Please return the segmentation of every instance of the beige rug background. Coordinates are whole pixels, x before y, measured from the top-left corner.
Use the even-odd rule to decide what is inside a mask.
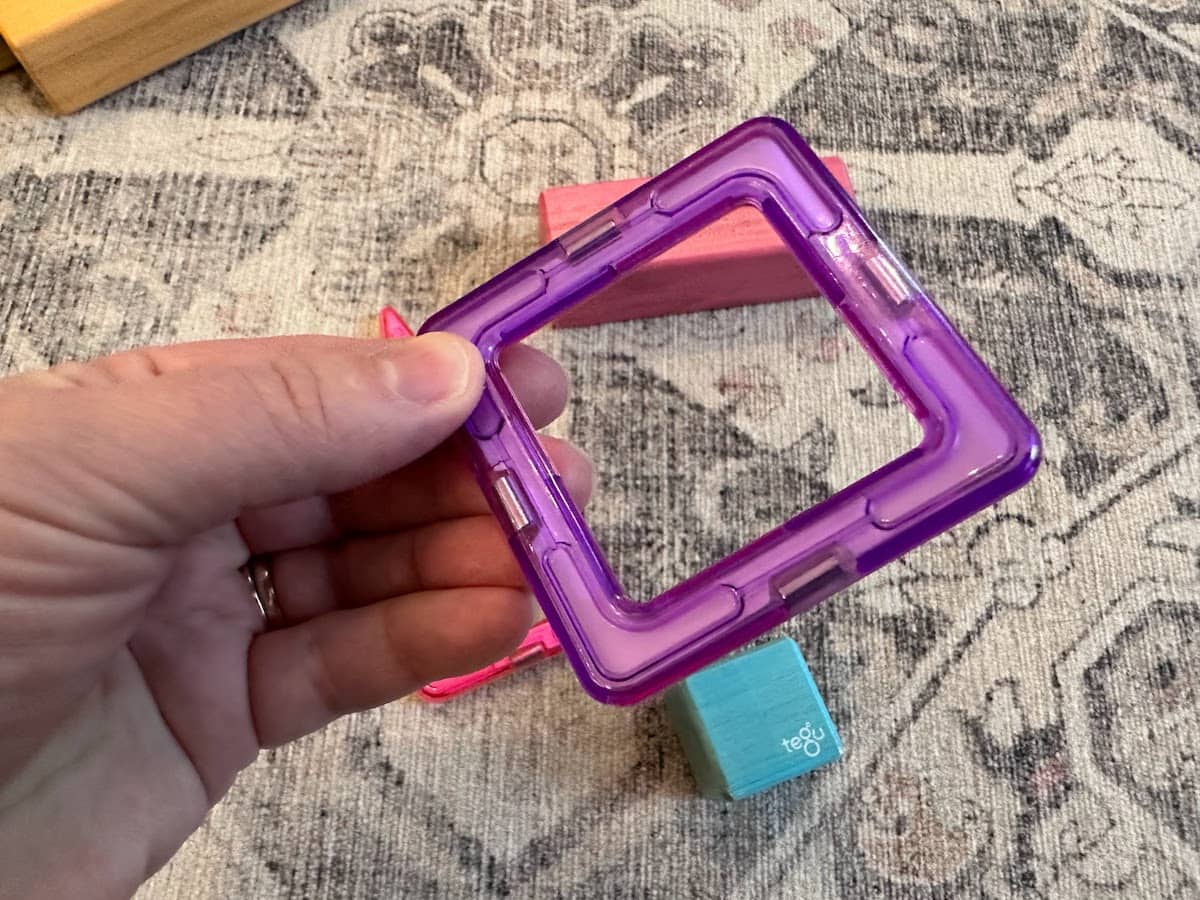
[[[686,0],[489,0],[469,3],[309,0],[70,119],[50,118],[19,74],[0,76],[0,367],[10,371],[148,342],[306,331],[367,335],[378,305],[392,301],[417,321],[536,246],[536,193],[546,185],[650,174],[746,117],[768,111],[790,118],[820,149],[846,158],[866,210],[1042,427],[1048,457],[1035,485],[793,624],[849,749],[843,763],[739,805],[700,800],[656,703],[625,711],[590,702],[560,661],[443,708],[397,703],[260,758],[143,898],[525,897],[1192,897],[1200,890],[1200,795],[1196,757],[1200,600],[1200,6],[1176,0],[1083,2]],[[541,335],[574,373],[577,393],[560,428],[595,454],[601,486],[590,516],[634,593],[648,596],[900,451],[916,432],[823,302],[804,302]]]

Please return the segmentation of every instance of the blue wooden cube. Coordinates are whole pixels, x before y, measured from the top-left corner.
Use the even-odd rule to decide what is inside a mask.
[[[682,744],[701,791],[707,796],[742,799],[837,760],[843,752],[840,738],[797,644],[786,636],[710,666],[671,688],[665,696],[666,712]]]

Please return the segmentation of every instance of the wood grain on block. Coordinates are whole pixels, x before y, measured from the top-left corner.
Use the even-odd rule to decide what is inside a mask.
[[[554,324],[570,327],[814,296],[821,294],[775,231],[757,209],[740,207],[562,315]],[[542,243],[552,240],[646,182],[647,178],[548,188],[539,196],[539,230]],[[852,185],[844,162],[835,156],[821,160],[841,185],[853,195]]]
[[[796,642],[784,637],[714,664],[668,690],[664,700],[668,718],[680,740],[702,794],[739,800],[834,762],[842,755],[841,739]]]
[[[279,10],[294,4],[298,0],[5,0],[0,3],[0,35],[57,113],[69,113]]]

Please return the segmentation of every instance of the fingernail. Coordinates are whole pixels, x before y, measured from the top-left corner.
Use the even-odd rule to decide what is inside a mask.
[[[466,390],[471,374],[470,348],[462,340],[446,334],[430,334],[396,343],[394,350],[383,358],[384,377],[389,388],[398,395],[414,403],[431,404],[457,396]]]

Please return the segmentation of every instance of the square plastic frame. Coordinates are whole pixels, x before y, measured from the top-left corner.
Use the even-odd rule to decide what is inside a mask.
[[[790,124],[772,118],[748,121],[661,174],[432,317],[421,330],[453,331],[476,344],[486,364],[485,394],[464,428],[476,474],[552,627],[586,690],[599,701],[629,704],[656,693],[884,565],[1025,484],[1040,464],[1040,439],[1030,421],[870,227],[860,211]],[[566,492],[499,368],[501,350],[546,325],[563,311],[744,203],[760,209],[892,384],[923,427],[920,445],[649,602],[628,599],[579,511]]]

